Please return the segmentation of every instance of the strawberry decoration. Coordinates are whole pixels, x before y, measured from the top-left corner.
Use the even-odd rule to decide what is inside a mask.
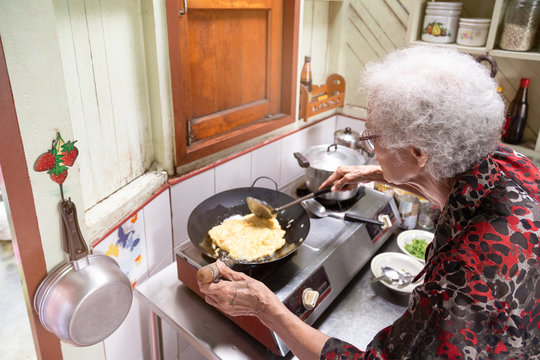
[[[62,151],[61,154],[63,154],[61,159],[65,166],[73,166],[74,162],[78,155],[78,149],[74,145],[76,141],[68,141],[68,142],[62,145],[61,147]]]
[[[64,142],[59,132],[57,133],[57,137],[53,142],[51,149],[39,156],[34,164],[34,170],[40,172],[47,171],[53,181],[60,185],[61,191],[62,193],[62,183],[66,180],[68,173],[68,167],[72,167],[78,155],[79,151],[75,145],[74,145],[76,141],[72,141]]]
[[[58,157],[55,147],[47,152],[40,155],[34,164],[34,170],[39,172],[46,171],[53,169],[58,159]]]
[[[62,165],[56,164],[54,168],[48,172],[50,174],[50,178],[54,181],[59,184],[63,183],[67,177],[68,173],[68,168]]]

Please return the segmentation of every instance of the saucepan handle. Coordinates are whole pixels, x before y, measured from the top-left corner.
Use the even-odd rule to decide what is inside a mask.
[[[75,205],[71,200],[63,200],[60,204],[65,235],[65,239],[64,250],[68,253],[70,261],[75,261],[80,260],[88,256],[88,248],[80,230],[77,217],[77,213]]]

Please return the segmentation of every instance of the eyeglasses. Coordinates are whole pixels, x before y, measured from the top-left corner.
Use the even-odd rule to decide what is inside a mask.
[[[380,137],[380,135],[376,135],[370,134],[368,129],[367,128],[362,131],[359,138],[357,139],[362,142],[362,146],[366,152],[370,153],[374,153],[375,152],[373,140]]]

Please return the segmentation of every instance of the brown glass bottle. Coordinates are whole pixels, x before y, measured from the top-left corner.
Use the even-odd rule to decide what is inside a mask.
[[[529,83],[529,78],[522,78],[519,90],[511,103],[507,115],[507,123],[508,127],[503,135],[503,141],[510,144],[519,144],[521,141],[526,123],[528,112],[527,96]]]
[[[305,61],[302,69],[301,76],[301,84],[302,84],[307,87],[308,91],[311,92],[312,90],[312,80],[311,61],[311,57],[309,56],[305,56]]]

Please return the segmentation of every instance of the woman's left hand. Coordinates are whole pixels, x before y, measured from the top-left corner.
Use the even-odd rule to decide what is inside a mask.
[[[222,280],[205,284],[199,282],[199,288],[205,295],[205,301],[215,307],[230,315],[235,316],[250,315],[259,317],[263,317],[271,304],[279,301],[276,295],[272,292],[262,283],[242,273],[234,271],[228,267],[221,261],[217,259],[216,264],[220,273],[226,280]]]

